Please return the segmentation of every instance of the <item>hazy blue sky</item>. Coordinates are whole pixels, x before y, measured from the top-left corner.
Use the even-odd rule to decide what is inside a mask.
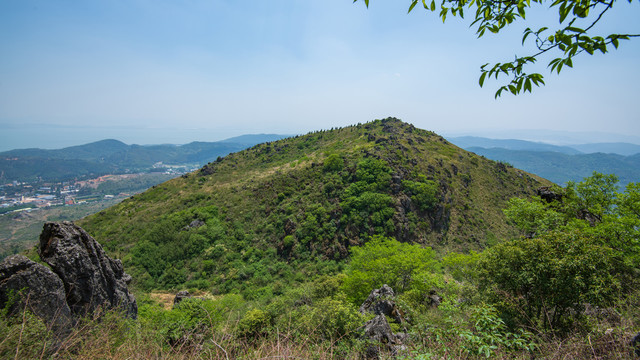
[[[546,58],[538,69],[546,75],[547,86],[517,97],[506,95],[495,101],[493,95],[500,83],[488,82],[483,89],[478,86],[479,67],[484,63],[511,59],[515,55],[528,53],[519,43],[523,29],[533,24],[516,24],[501,35],[477,39],[467,20],[450,19],[443,25],[436,15],[417,8],[407,16],[408,0],[372,0],[368,11],[362,1],[340,0],[305,1],[301,0],[238,1],[234,0],[120,0],[64,1],[0,0],[0,150],[21,147],[53,148],[113,137],[129,143],[184,143],[196,140],[212,141],[248,133],[301,133],[394,116],[422,128],[449,134],[498,134],[508,130],[541,129],[621,134],[620,139],[640,142],[640,40],[623,42],[620,49],[610,54],[576,59],[574,66],[559,76],[548,73]],[[606,31],[640,33],[640,2],[620,1],[600,27]],[[558,15],[540,10],[529,17],[538,25],[549,19],[554,26]]]

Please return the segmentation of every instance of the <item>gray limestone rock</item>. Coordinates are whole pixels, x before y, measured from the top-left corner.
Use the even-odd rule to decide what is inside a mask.
[[[393,299],[395,294],[392,288],[385,284],[379,289],[374,289],[360,307],[359,312],[363,314],[367,313],[371,313],[375,315],[385,315],[394,319],[399,325],[404,321],[398,308]]]
[[[635,335],[635,336],[631,341],[630,345],[631,344],[633,350],[633,354],[637,357],[636,358],[640,359],[640,333],[639,333]]]
[[[394,335],[390,326],[384,315],[377,315],[376,317],[364,324],[364,329],[365,335],[370,339],[383,344],[392,344],[396,343],[396,336]]]
[[[0,265],[0,307],[3,308],[9,304],[9,314],[16,314],[21,312],[26,308],[42,319],[49,328],[59,335],[67,333],[73,323],[73,319],[65,298],[64,286],[59,277],[48,268],[29,259],[22,255],[14,255],[5,259]]]
[[[182,290],[177,293],[174,298],[173,305],[174,309],[182,300],[192,297],[188,290]]]
[[[128,290],[127,284],[132,278],[124,272],[121,260],[108,258],[100,244],[81,228],[69,222],[49,222],[44,225],[43,231],[40,237],[39,252],[41,259],[51,266],[52,270],[59,276],[63,283],[69,308],[74,316],[82,316],[102,307],[107,309],[118,308],[127,316],[133,318],[137,317],[137,305],[134,297]]]

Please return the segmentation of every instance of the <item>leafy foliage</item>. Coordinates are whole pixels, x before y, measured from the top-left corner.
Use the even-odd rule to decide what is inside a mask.
[[[625,289],[625,279],[628,275],[628,269],[623,266],[622,257],[611,249],[577,231],[548,233],[533,239],[520,239],[499,244],[488,250],[480,265],[481,271],[481,286],[490,292],[494,302],[513,322],[551,331],[567,331],[582,314],[585,304],[596,306],[610,306]]]
[[[640,34],[622,34],[618,33],[594,35],[594,27],[614,5],[614,1],[588,0],[555,0],[548,5],[550,9],[557,10],[560,25],[556,30],[545,26],[536,29],[526,28],[521,39],[523,46],[528,39],[533,40],[536,50],[532,55],[516,56],[514,60],[492,65],[486,64],[482,66],[479,83],[482,87],[486,79],[503,75],[511,78],[509,83],[500,87],[494,95],[497,99],[505,90],[515,95],[523,92],[532,91],[532,86],[544,85],[543,75],[536,73],[529,73],[525,71],[528,65],[534,64],[543,55],[555,53],[559,56],[549,61],[548,66],[552,72],[560,73],[564,66],[573,68],[573,59],[582,54],[606,53],[612,48],[617,49],[621,40],[628,40]],[[527,11],[537,5],[542,6],[546,5],[545,1],[539,0],[500,1],[496,0],[483,1],[463,0],[442,0],[438,7],[435,0],[411,0],[408,12],[412,11],[420,2],[426,11],[439,12],[439,16],[444,23],[448,15],[464,17],[465,10],[470,10],[474,15],[472,24],[479,38],[487,32],[498,33],[517,21],[525,21]],[[364,0],[366,6],[369,7],[369,0]]]
[[[419,209],[426,212],[433,209],[437,201],[436,197],[438,190],[437,184],[432,180],[427,180],[425,175],[419,175],[418,181],[413,181],[407,180],[403,181],[403,185],[408,191],[413,201],[417,205]]]
[[[433,284],[424,284],[429,277],[425,277],[423,273],[432,273],[438,271],[439,265],[435,258],[435,252],[430,248],[424,248],[416,244],[401,243],[396,240],[377,236],[368,241],[365,245],[359,248],[353,248],[350,262],[346,272],[347,276],[344,282],[343,286],[349,298],[353,303],[360,304],[372,290],[386,284],[401,293],[415,287],[429,291],[428,286]]]
[[[481,262],[481,285],[489,291],[501,308],[514,322],[552,331],[567,331],[582,316],[585,304],[596,306],[610,306],[618,299],[629,291],[632,270],[638,268],[638,256],[640,249],[638,242],[638,215],[633,209],[638,198],[637,185],[632,183],[623,194],[617,194],[616,176],[596,173],[577,184],[571,183],[563,190],[556,187],[554,200],[535,198],[530,201],[519,199],[511,199],[509,208],[505,210],[507,217],[518,225],[528,237],[500,244],[486,251]]]

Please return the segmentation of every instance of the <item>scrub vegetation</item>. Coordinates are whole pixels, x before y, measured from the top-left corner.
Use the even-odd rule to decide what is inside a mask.
[[[82,320],[59,346],[57,358],[172,358],[260,359],[274,358],[360,359],[377,343],[364,335],[363,325],[374,316],[358,310],[372,290],[388,283],[403,320],[387,319],[393,332],[407,334],[396,354],[380,351],[378,357],[403,359],[632,358],[630,340],[640,328],[638,277],[640,254],[640,184],[632,183],[618,190],[616,176],[597,174],[561,189],[502,163],[496,163],[454,147],[439,137],[391,118],[349,128],[320,132],[261,145],[223,158],[185,177],[169,181],[82,221],[82,226],[96,237],[112,255],[123,258],[126,270],[133,275],[139,310],[137,320],[125,320],[113,313]],[[1,357],[34,358],[47,357],[54,340],[39,319],[26,312],[17,316],[0,316]],[[195,295],[168,309],[152,294],[186,289]]]

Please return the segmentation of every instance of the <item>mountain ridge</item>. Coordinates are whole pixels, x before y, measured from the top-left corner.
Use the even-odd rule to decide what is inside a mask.
[[[550,185],[548,181],[501,163],[486,159],[457,147],[435,133],[419,129],[392,117],[334,130],[320,131],[262,144],[220,158],[197,171],[166,182],[85,219],[78,223],[124,261],[142,288],[169,288],[185,282],[187,286],[214,288],[218,292],[241,291],[248,296],[256,296],[264,287],[276,292],[273,284],[295,282],[296,278],[334,272],[341,267],[350,247],[363,244],[371,236],[388,236],[441,249],[480,249],[488,244],[515,234],[515,229],[507,223],[502,210],[511,196],[531,196],[539,186]]]

